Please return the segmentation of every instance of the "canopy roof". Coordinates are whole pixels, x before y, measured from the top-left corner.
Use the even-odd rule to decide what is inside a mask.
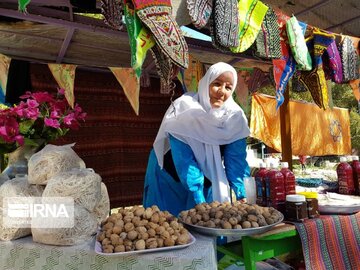
[[[14,58],[46,63],[65,63],[96,67],[120,66],[125,67],[130,66],[130,48],[126,31],[116,31],[104,24],[102,20],[83,16],[75,13],[74,7],[70,4],[70,0],[32,0],[27,8],[28,14],[20,13],[17,9],[17,0],[2,0],[0,4],[0,53]],[[360,16],[360,5],[358,0],[343,1],[339,0],[325,1],[312,0],[306,1],[284,1],[266,0],[265,2],[274,7],[278,7],[288,14],[298,14],[298,19],[318,27],[350,35],[360,36],[359,20]],[[213,47],[211,43],[187,37],[190,53],[201,62],[210,64],[220,61],[228,62],[236,67],[252,67],[257,66],[266,71],[272,63],[246,54],[235,54],[221,52]],[[143,67],[149,71],[155,71],[152,57],[149,55]]]

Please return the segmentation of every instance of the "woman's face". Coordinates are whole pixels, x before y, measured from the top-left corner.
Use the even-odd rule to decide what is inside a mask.
[[[212,82],[210,83],[209,87],[209,91],[210,103],[212,108],[220,108],[224,103],[230,96],[232,92],[233,84],[233,76],[232,72],[228,71],[223,73]]]

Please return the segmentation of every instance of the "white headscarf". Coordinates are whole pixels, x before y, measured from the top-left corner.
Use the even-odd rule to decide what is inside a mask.
[[[250,133],[246,117],[242,109],[236,104],[231,95],[220,108],[212,109],[209,94],[209,85],[224,72],[230,71],[233,75],[232,94],[235,89],[237,81],[237,74],[234,68],[228,64],[220,62],[210,67],[203,78],[199,82],[197,94],[191,94],[187,93],[176,99],[166,112],[154,143],[154,148],[160,168],[163,168],[163,156],[170,148],[168,135],[170,134],[189,145],[194,153],[197,162],[205,176],[212,182],[213,199],[222,202],[229,201],[229,192],[228,183],[222,162],[219,144],[220,145],[228,144],[240,139],[247,137]]]

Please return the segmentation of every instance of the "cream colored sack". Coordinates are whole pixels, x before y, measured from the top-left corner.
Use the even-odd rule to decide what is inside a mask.
[[[49,179],[59,173],[67,171],[73,168],[85,168],[86,166],[84,162],[76,153],[72,148],[74,144],[59,146],[48,144],[40,151],[31,156],[28,163],[28,177],[29,183],[34,184],[46,185]]]
[[[0,240],[8,241],[20,238],[31,234],[31,228],[10,228],[6,226],[3,222],[3,215],[7,212],[3,204],[3,199],[7,197],[41,197],[44,187],[39,185],[30,185],[28,182],[27,177],[24,176],[20,177],[18,176],[6,182],[0,186]],[[14,220],[11,222],[17,222]]]
[[[101,197],[101,177],[97,174],[91,169],[74,169],[64,172],[62,172],[49,179],[48,183],[43,193],[43,197],[72,197],[74,200],[74,202],[82,206],[88,210],[88,211],[93,212],[95,207],[99,202]]]
[[[33,241],[35,242],[52,245],[76,245],[88,240],[90,238],[96,233],[97,227],[97,220],[94,214],[93,214],[88,211],[83,207],[79,205],[75,204],[74,207],[74,226],[71,228],[41,228],[46,220],[38,218],[33,218],[31,226],[32,227],[31,232],[33,237]]]
[[[94,210],[94,214],[96,215],[99,226],[101,223],[101,222],[105,221],[109,215],[110,209],[110,202],[108,192],[105,184],[102,181],[101,186],[101,197],[100,201],[96,206]]]

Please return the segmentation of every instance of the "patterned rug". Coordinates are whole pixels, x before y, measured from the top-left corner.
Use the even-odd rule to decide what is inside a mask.
[[[296,226],[302,242],[303,252],[307,270],[341,270],[360,269],[360,212],[353,215],[340,215],[322,216],[317,219],[311,219],[307,220],[303,223],[297,223]]]

